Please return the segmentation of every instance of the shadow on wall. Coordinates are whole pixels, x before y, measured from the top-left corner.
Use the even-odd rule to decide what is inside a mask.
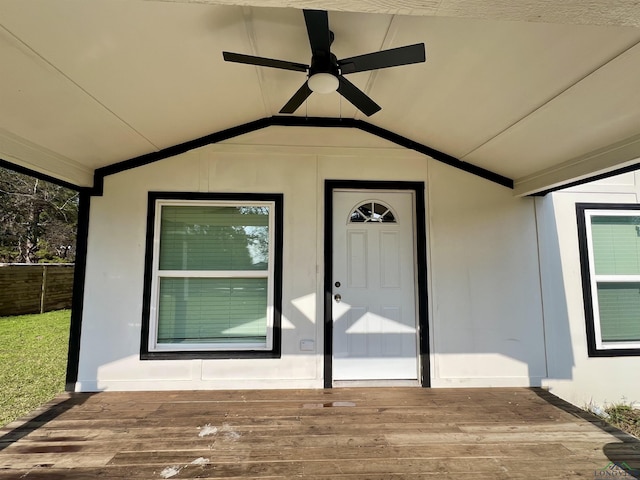
[[[570,379],[574,362],[569,329],[558,238],[553,216],[541,215],[539,219],[540,261],[541,276],[546,280],[542,283],[547,343],[556,348],[550,348],[548,352],[549,378]],[[533,366],[531,351],[522,345],[531,339],[521,333],[518,337],[493,326],[494,330],[488,325],[481,325],[477,330],[484,337],[474,338],[463,330],[457,332],[453,341],[444,344],[437,354],[472,354],[509,357],[528,364],[533,387],[538,377],[544,376],[543,359],[539,361],[537,355]],[[314,351],[299,351],[297,342],[291,339],[303,338],[291,330],[303,331],[305,336],[317,329],[314,322],[317,309],[316,293],[310,293],[293,299],[283,305],[282,327],[283,331],[282,347],[284,355],[312,356],[322,351],[322,343],[316,342]],[[140,323],[132,322],[126,325],[122,337],[135,347],[129,348],[124,341],[119,347],[109,345],[109,354],[113,357],[120,350],[122,354],[121,358],[126,358],[139,349],[140,335]],[[405,343],[407,335],[406,326],[390,318],[384,320],[390,326],[384,330],[390,335],[368,340],[375,344],[386,345],[392,351],[394,345]],[[334,331],[343,331],[353,343],[362,344],[367,342],[367,337],[358,326],[359,315],[348,319],[339,317],[334,327]],[[491,297],[482,305],[475,305],[481,311],[490,312],[496,308]],[[469,261],[488,262],[481,253],[467,252]],[[470,309],[467,313],[473,322],[474,315],[478,314],[478,322],[482,320],[482,314]],[[509,314],[517,320],[521,312],[515,309]],[[508,284],[518,279],[502,278],[501,283]],[[506,271],[513,271],[513,266],[504,265]],[[499,263],[492,266],[498,271],[502,270]],[[488,267],[480,266],[476,269],[480,271]],[[474,265],[466,265],[466,269],[472,269]],[[113,308],[102,311],[113,313]],[[535,347],[542,351],[542,344]],[[126,295],[124,283],[122,295]],[[97,379],[97,370],[92,378]],[[494,297],[500,296],[499,290]],[[500,288],[496,284],[492,288]]]
[[[545,326],[545,337],[548,375],[548,379],[571,379],[573,368],[575,364],[572,339],[570,330],[569,313],[567,302],[567,294],[564,283],[565,275],[563,268],[560,242],[552,195],[535,199],[538,232],[541,284],[543,299],[543,310]]]
[[[456,357],[452,368],[476,373],[480,367],[492,378],[496,372],[506,372],[508,368],[518,376],[528,375],[531,386],[540,386],[545,378],[572,380],[575,362],[563,275],[559,238],[552,204],[548,198],[524,199],[520,209],[516,213],[501,205],[499,199],[480,216],[475,211],[447,224],[447,231],[439,235],[447,241],[448,258],[457,259],[457,263],[436,265],[442,270],[448,269],[445,282],[434,272],[434,280],[440,283],[437,299],[431,298],[434,320],[434,335],[435,355]],[[458,298],[456,292],[469,296],[469,300],[455,303]],[[526,373],[519,367],[509,360],[517,360],[527,369]],[[473,232],[474,242],[468,242],[469,232]],[[443,378],[447,378],[444,361],[442,365]],[[446,299],[446,310],[442,306]]]
[[[494,202],[496,206],[490,218],[469,214],[458,221],[446,222],[450,229],[442,233],[454,258],[461,258],[456,273],[449,276],[451,283],[441,283],[441,291],[455,292],[461,288],[460,282],[465,282],[478,291],[490,290],[491,296],[483,296],[476,292],[467,305],[455,310],[474,329],[472,334],[452,316],[444,342],[437,345],[434,354],[466,355],[466,361],[472,369],[475,354],[488,357],[486,370],[499,367],[504,358],[513,359],[527,366],[531,385],[540,385],[542,378],[571,379],[574,365],[574,355],[570,332],[567,303],[564,285],[558,232],[551,198],[544,198],[528,201],[515,213],[503,223],[500,202],[504,200],[502,196]],[[301,338],[313,338],[309,332],[317,332],[315,321],[316,305],[315,293],[296,292],[298,296],[283,305],[282,330],[282,355],[316,356],[324,349],[317,338],[313,351],[304,351],[298,346]],[[543,336],[540,314],[522,311],[532,305],[539,310],[538,301],[526,301],[529,287],[538,297],[540,288],[536,275],[535,230],[530,219],[516,224],[523,226],[518,238],[530,238],[526,251],[521,251],[516,237],[508,244],[509,252],[503,252],[488,243],[512,232],[510,221],[527,212],[531,214],[536,207],[537,218],[541,281],[545,328]],[[128,324],[119,324],[119,337],[127,340],[115,345],[95,345],[96,350],[109,348],[108,352],[94,358],[110,358],[112,363],[128,358],[140,348],[140,320],[136,318]],[[339,318],[334,330],[345,332],[354,343],[365,343],[366,337],[353,326],[359,318],[348,320]],[[401,324],[387,318],[391,331],[391,346],[403,344],[408,336]],[[462,243],[458,253],[450,244],[470,231],[485,235],[469,248],[470,242]],[[98,369],[106,365],[88,362],[83,365],[83,377],[88,381],[99,378]],[[504,298],[509,306],[499,308],[500,295],[504,295],[503,286],[509,292],[516,290],[525,301],[524,307],[517,299]],[[520,256],[527,256],[528,266],[524,275],[519,277],[517,267],[511,263]],[[495,273],[491,278],[496,283],[489,285],[480,275],[489,268]],[[105,304],[99,315],[118,315],[113,306]],[[524,279],[526,287],[514,289],[513,283]],[[387,337],[379,336],[373,342],[384,346]],[[503,317],[488,325],[486,320],[499,315]],[[446,300],[455,306],[455,295],[450,294]],[[162,367],[154,363],[143,367],[149,370]],[[441,313],[434,308],[433,316],[437,318]],[[120,287],[126,297],[124,281]],[[474,267],[470,262],[483,262]],[[106,330],[108,321],[101,324]],[[293,288],[289,283],[284,290]],[[474,271],[475,279],[468,273]],[[108,327],[113,332],[115,324]],[[546,371],[545,366],[545,342],[546,346]],[[283,378],[288,373],[281,371]]]

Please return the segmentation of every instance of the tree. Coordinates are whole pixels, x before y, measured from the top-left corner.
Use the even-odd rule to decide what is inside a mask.
[[[75,258],[76,233],[78,213],[78,192],[0,167],[0,262],[34,263],[43,262],[73,262]]]

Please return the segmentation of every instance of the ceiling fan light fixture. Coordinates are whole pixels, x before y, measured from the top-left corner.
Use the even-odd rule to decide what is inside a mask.
[[[334,75],[329,73],[315,73],[309,77],[308,82],[308,86],[311,91],[318,93],[326,94],[336,92],[339,86],[339,82],[338,78]]]
[[[292,71],[305,72],[307,77],[302,85],[278,112],[285,114],[292,114],[305,103],[311,94],[315,92],[324,94],[336,92],[364,114],[369,117],[382,109],[368,95],[346,79],[344,75],[424,62],[426,58],[425,45],[422,43],[373,52],[348,58],[338,59],[330,50],[335,36],[329,28],[328,11],[303,9],[303,13],[312,54],[310,65],[293,62],[230,52],[222,52],[225,61]]]

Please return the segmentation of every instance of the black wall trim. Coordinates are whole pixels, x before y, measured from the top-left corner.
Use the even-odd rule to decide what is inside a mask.
[[[332,388],[332,364],[333,342],[332,298],[333,266],[332,262],[333,248],[333,192],[336,182],[325,180],[324,203],[325,208],[324,213],[324,295],[324,357],[323,370],[324,388]]]
[[[79,192],[78,219],[76,238],[76,256],[74,272],[70,327],[65,384],[65,391],[74,391],[78,376],[81,334],[84,299],[84,292],[86,272],[87,250],[91,189],[75,185],[31,169],[20,166],[4,160],[0,158],[0,167],[26,175],[66,188]]]
[[[595,203],[576,203],[576,209],[578,232],[579,250],[582,278],[583,300],[588,353],[588,357],[640,356],[640,348],[600,349],[597,348],[595,328],[595,317],[593,309],[593,293],[591,287],[591,274],[589,266],[589,257],[587,237],[587,230],[588,228],[585,211],[588,210],[640,210],[640,205],[636,204],[617,204]]]
[[[420,183],[415,187],[416,228],[417,276],[418,299],[419,331],[419,342],[421,366],[421,383],[422,387],[430,387],[431,383],[429,348],[430,343],[428,323],[428,296],[427,273],[427,256],[426,229],[425,188],[424,184]]]
[[[152,163],[184,153],[194,149],[226,140],[267,127],[269,124],[269,117],[258,120],[217,132],[203,137],[147,154],[107,166],[96,169],[94,173],[94,181],[93,194],[99,196],[103,194],[104,177],[143,166]]]
[[[95,170],[92,194],[98,196],[103,195],[104,177],[153,163],[168,158],[211,144],[218,143],[245,134],[271,126],[302,126],[309,127],[354,128],[361,130],[430,157],[454,167],[503,186],[513,189],[514,185],[513,180],[477,166],[471,164],[427,146],[414,141],[385,129],[361,120],[317,117],[272,116],[253,121],[174,146],[107,166]]]
[[[529,195],[534,197],[539,196],[541,197],[553,192],[593,182],[599,180],[608,178],[625,173],[640,170],[640,162],[635,164],[626,166],[612,171],[582,179],[558,186],[539,192]]]
[[[419,336],[419,352],[421,367],[421,387],[430,387],[429,337],[428,320],[427,264],[425,209],[425,184],[420,182],[335,180],[326,180],[324,195],[325,208],[324,219],[324,334],[324,388],[332,388],[332,355],[333,327],[332,312],[333,270],[333,194],[336,189],[398,190],[412,190],[415,195],[415,206],[416,222],[415,229],[416,243],[417,289]]]
[[[173,192],[148,192],[147,229],[143,294],[140,356],[140,360],[164,360],[213,359],[248,358],[281,358],[281,330],[283,267],[284,195],[279,193],[269,194]],[[148,348],[151,307],[151,289],[153,270],[153,252],[154,230],[157,200],[195,200],[214,201],[218,200],[244,202],[242,201],[275,201],[274,222],[275,226],[274,239],[274,307],[273,332],[273,346],[271,350],[201,351],[150,352]]]
[[[511,189],[514,189],[514,181],[511,179],[472,164],[462,161],[457,158],[389,131],[366,122],[361,121],[360,129],[409,149],[413,150],[439,161],[469,173]]]
[[[0,158],[0,167],[23,174],[31,176],[40,180],[46,181],[59,186],[77,191],[87,190],[88,191],[92,189],[85,187],[80,187],[76,185],[56,178],[28,168],[20,166],[4,160]]]
[[[80,352],[80,346],[84,300],[84,293],[86,273],[87,252],[91,197],[87,189],[85,189],[79,192],[79,202],[78,219],[76,243],[76,258],[74,272],[70,332],[68,347],[68,355],[65,388],[68,391],[74,391],[78,376]]]

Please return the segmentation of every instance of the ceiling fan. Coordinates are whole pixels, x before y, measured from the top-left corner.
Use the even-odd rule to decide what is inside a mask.
[[[354,73],[416,63],[425,61],[425,48],[423,43],[376,52],[338,60],[330,50],[335,35],[329,28],[327,12],[320,10],[303,10],[308,35],[312,53],[310,65],[223,51],[223,56],[226,61],[303,72],[307,73],[308,78],[301,87],[282,108],[279,113],[293,114],[312,93],[330,93],[336,91],[366,115],[370,116],[381,109],[372,99],[345,78],[344,75]]]

